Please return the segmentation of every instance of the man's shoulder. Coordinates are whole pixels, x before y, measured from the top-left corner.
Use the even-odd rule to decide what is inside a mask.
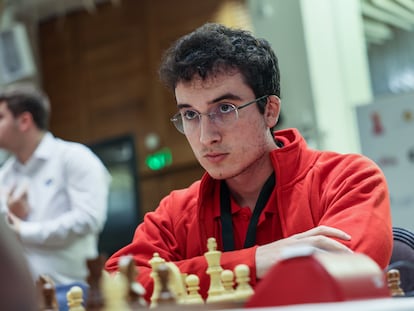
[[[383,174],[381,168],[371,159],[364,155],[355,153],[350,153],[344,154],[332,152],[321,152],[318,159],[315,164],[315,166],[321,174],[328,176],[335,176],[335,178],[346,178],[350,176],[361,175],[367,175],[365,174],[382,176]]]
[[[172,191],[161,200],[157,208],[153,212],[146,213],[145,217],[146,221],[153,221],[157,222],[163,219],[170,219],[172,222],[177,223],[187,222],[187,221],[196,219],[198,203],[198,188],[200,183],[201,182],[197,181],[192,184],[189,187],[175,190]]]
[[[14,164],[16,160],[15,160],[14,156],[10,156],[0,167],[0,182],[4,177],[5,175],[12,171],[13,167]]]
[[[347,163],[355,165],[360,165],[375,164],[373,160],[362,154],[354,153],[341,153],[329,151],[323,151],[319,152],[319,160],[322,162],[327,162],[329,161],[339,163]]]
[[[187,187],[185,188],[180,189],[176,189],[170,192],[170,194],[166,197],[168,198],[179,201],[187,201],[185,202],[191,201],[198,198],[200,191],[199,192],[200,186],[200,180],[197,180]]]
[[[161,200],[159,205],[162,209],[166,208],[168,211],[172,205],[174,211],[183,210],[187,211],[197,206],[200,190],[199,192],[200,181],[196,181],[189,186],[185,188],[177,189],[173,190]]]
[[[85,161],[95,159],[97,160],[98,158],[94,152],[86,145],[82,143],[66,140],[59,138],[55,137],[53,144],[55,151],[60,157],[65,158],[71,158],[84,159]]]
[[[83,144],[79,142],[72,141],[63,139],[58,137],[54,137],[54,143],[55,145],[60,147],[61,148],[69,150],[76,150],[74,151],[80,150],[84,151],[85,150],[90,151],[90,148]]]
[[[93,174],[98,173],[107,175],[108,172],[102,161],[100,159],[90,148],[85,145],[81,143],[66,140],[58,138],[54,138],[53,147],[54,145],[53,159],[50,160],[56,164],[61,165],[63,169],[67,171],[72,173],[77,172],[80,174]]]

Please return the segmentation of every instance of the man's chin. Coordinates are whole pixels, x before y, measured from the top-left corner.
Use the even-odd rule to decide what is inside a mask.
[[[231,172],[226,172],[215,170],[207,170],[206,168],[206,170],[208,173],[213,179],[220,180],[228,179],[234,176],[234,174],[229,173]]]

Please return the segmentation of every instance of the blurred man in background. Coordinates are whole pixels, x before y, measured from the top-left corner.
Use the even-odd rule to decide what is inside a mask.
[[[75,284],[83,286],[87,275],[86,260],[97,256],[98,236],[106,221],[110,174],[95,154],[82,144],[62,140],[53,136],[48,130],[48,123],[50,111],[49,101],[46,95],[32,85],[24,84],[15,84],[0,91],[0,147],[12,155],[0,169],[1,208],[11,228],[23,245],[34,279],[46,274],[55,282],[58,294],[61,285],[64,300],[68,288]],[[67,303],[60,301],[62,311]]]

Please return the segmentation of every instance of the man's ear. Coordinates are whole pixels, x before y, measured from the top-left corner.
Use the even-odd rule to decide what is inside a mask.
[[[270,95],[267,100],[267,103],[265,107],[265,111],[264,114],[267,125],[269,128],[273,128],[277,123],[279,118],[281,105],[281,101],[279,97],[275,95]]]
[[[32,114],[26,111],[22,113],[17,117],[20,130],[25,131],[26,131],[35,125],[33,119]]]

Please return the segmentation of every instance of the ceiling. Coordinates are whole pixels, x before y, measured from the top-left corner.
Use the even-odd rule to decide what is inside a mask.
[[[363,19],[364,30],[366,39],[369,44],[381,44],[393,38],[397,29],[411,32],[414,31],[414,0],[361,0],[361,12]]]
[[[361,0],[361,12],[364,23],[364,30],[366,39],[369,44],[381,44],[393,38],[396,29],[401,29],[407,31],[414,31],[414,0]],[[0,0],[0,12],[3,12],[2,24],[7,23],[8,15],[19,13],[29,14],[37,20],[46,18],[52,16],[62,16],[74,10],[84,9],[90,12],[94,11],[99,3],[107,2],[111,2],[115,5],[119,5],[122,0]]]
[[[9,11],[13,14],[30,14],[34,19],[39,20],[53,16],[63,16],[66,14],[75,10],[86,10],[92,13],[96,10],[96,6],[101,3],[107,2],[111,2],[115,5],[119,5],[122,0],[0,0],[0,11],[6,12]]]

